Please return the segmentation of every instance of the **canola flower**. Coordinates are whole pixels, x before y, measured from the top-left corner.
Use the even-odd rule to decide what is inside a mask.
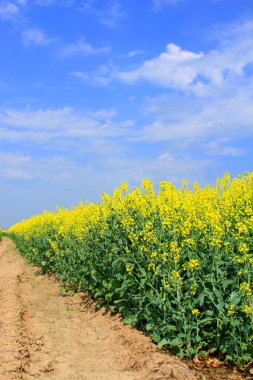
[[[194,316],[198,316],[200,313],[201,312],[197,309],[193,309],[192,312],[192,313]]]
[[[142,181],[141,187],[129,191],[128,184],[124,181],[114,191],[112,196],[102,192],[100,204],[82,203],[70,210],[58,208],[55,213],[49,212],[34,216],[11,227],[9,232],[21,253],[37,264],[41,265],[44,272],[54,272],[59,275],[66,288],[89,291],[94,297],[111,305],[111,309],[122,314],[126,322],[138,326],[145,326],[160,347],[165,346],[181,356],[192,357],[196,355],[206,356],[214,352],[240,367],[253,359],[253,173],[245,173],[231,180],[228,172],[213,185],[202,188],[195,182],[191,191],[186,180],[182,180],[182,187],[178,189],[170,182],[162,181],[156,195],[153,183],[147,178]]]

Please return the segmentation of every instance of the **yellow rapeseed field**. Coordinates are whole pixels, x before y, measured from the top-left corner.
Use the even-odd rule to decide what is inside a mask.
[[[11,227],[9,233],[15,241],[20,252],[47,271],[57,273],[66,287],[74,291],[87,290],[98,300],[98,306],[103,302],[110,304],[112,310],[122,314],[127,322],[147,330],[159,347],[165,346],[182,356],[203,358],[215,356],[236,364],[241,367],[253,359],[253,173],[245,173],[232,180],[226,172],[223,178],[218,178],[214,186],[201,187],[195,182],[192,190],[187,187],[187,182],[183,180],[182,187],[178,189],[170,182],[162,181],[156,194],[152,181],[143,179],[141,188],[136,188],[129,192],[127,184],[123,182],[112,195],[102,194],[100,203],[80,204],[71,210],[57,209],[55,213],[47,212],[23,221]]]

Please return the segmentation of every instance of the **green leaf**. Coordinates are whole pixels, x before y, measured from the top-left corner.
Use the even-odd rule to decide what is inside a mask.
[[[134,325],[138,323],[138,316],[136,315],[132,315],[125,317],[123,321],[124,324]]]
[[[224,308],[225,305],[223,301],[220,301],[216,306],[219,311],[223,308]]]
[[[159,343],[158,341],[158,348],[161,348],[166,345],[170,343],[170,339],[163,338]]]
[[[201,306],[205,303],[204,302],[206,295],[205,293],[202,293],[198,296],[199,306]]]
[[[154,324],[152,323],[147,323],[145,327],[146,331],[150,331],[154,328]]]
[[[213,323],[213,318],[205,317],[207,318],[204,318],[198,321],[198,325],[205,324],[207,325],[211,323],[212,321]]]
[[[113,297],[113,293],[107,293],[105,296],[105,300],[109,302],[111,301]]]
[[[205,315],[212,316],[214,315],[214,311],[212,310],[207,310],[205,313],[207,314]]]
[[[155,331],[152,336],[153,341],[156,343],[160,342],[161,341],[161,337],[159,333]]]
[[[239,304],[241,300],[241,298],[238,293],[234,291],[234,292],[231,293],[229,299],[229,304],[231,305],[235,305],[235,306]]]
[[[181,338],[177,337],[176,338],[170,341],[169,344],[171,346],[178,346],[182,344],[183,342],[183,340]]]

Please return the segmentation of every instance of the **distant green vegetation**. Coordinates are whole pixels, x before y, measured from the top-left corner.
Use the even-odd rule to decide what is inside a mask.
[[[1,242],[3,237],[6,236],[8,236],[8,231],[1,228],[0,229],[0,242]]]

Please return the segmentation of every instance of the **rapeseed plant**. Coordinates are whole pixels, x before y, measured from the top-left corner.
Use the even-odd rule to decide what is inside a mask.
[[[152,181],[143,179],[141,186],[130,191],[126,182],[122,182],[112,195],[102,194],[100,203],[81,203],[71,210],[57,209],[55,213],[46,212],[12,226],[9,231],[21,253],[43,268],[44,272],[56,272],[67,289],[88,291],[97,299],[111,305],[111,309],[122,314],[126,322],[147,329],[160,347],[164,346],[181,356],[189,357],[215,355],[242,367],[253,360],[253,220],[253,173],[246,173],[231,180],[228,172],[222,178],[218,178],[214,186],[201,187],[195,182],[192,191],[188,188],[187,180],[183,181],[182,188],[178,189],[170,182],[162,181],[156,195]]]

